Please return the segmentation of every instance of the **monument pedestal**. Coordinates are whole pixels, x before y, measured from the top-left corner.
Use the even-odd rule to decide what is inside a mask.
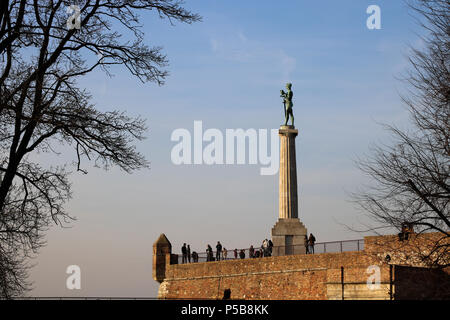
[[[298,130],[293,126],[280,126],[279,134],[280,138],[280,158],[279,181],[279,220],[272,229],[272,241],[274,246],[272,254],[276,256],[280,255],[301,254],[306,253],[304,238],[308,231],[298,218],[297,172],[296,167],[296,156],[295,139],[298,134]]]
[[[304,242],[304,238],[307,234],[307,230],[305,226],[301,222],[298,218],[282,219],[280,218],[274,226],[271,233],[272,237],[272,240],[274,247],[271,255],[278,256],[297,254],[305,254],[306,250]]]

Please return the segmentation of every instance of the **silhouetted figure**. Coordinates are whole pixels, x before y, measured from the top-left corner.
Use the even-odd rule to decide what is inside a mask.
[[[385,261],[386,263],[390,263],[391,261],[391,257],[388,253],[385,257]]]
[[[222,245],[221,245],[220,241],[218,241],[216,247],[216,260],[219,261],[221,260]]]
[[[225,289],[224,292],[223,300],[227,300],[231,299],[231,290],[229,289]]]
[[[272,254],[273,248],[273,242],[269,239],[268,244],[268,246],[269,256],[273,255]]]
[[[249,249],[249,258],[254,258],[254,255],[255,251],[253,245],[251,245],[251,247]]]
[[[187,261],[187,250],[186,243],[184,243],[181,249],[182,251],[182,264],[186,263]]]
[[[189,264],[191,261],[191,251],[189,243],[187,246],[187,257]]]
[[[309,241],[307,235],[305,235],[304,238],[304,242],[305,250],[306,254],[309,254]]]
[[[234,258],[237,259],[238,257],[238,250],[236,249],[234,249]]]
[[[314,245],[316,240],[312,233],[311,232],[308,240],[309,244],[309,252],[313,254],[314,254]]]
[[[208,263],[210,261],[214,261],[213,252],[212,248],[208,243],[207,248],[207,259]]]
[[[241,259],[245,259],[245,253],[243,249],[241,249],[239,255]]]
[[[226,260],[227,260],[227,254],[228,252],[226,248],[224,247],[222,251],[223,253],[223,259]]]
[[[192,254],[192,258],[194,263],[198,262],[198,253],[195,251],[193,251]]]
[[[253,257],[258,258],[260,257],[260,252],[258,249],[255,253],[255,256]]]
[[[265,239],[262,244],[262,247],[264,256],[267,256],[268,245],[268,241],[269,240]]]

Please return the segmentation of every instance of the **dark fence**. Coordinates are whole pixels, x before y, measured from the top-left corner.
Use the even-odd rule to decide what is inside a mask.
[[[248,248],[243,249],[223,250],[218,256],[216,250],[213,250],[212,256],[208,257],[207,252],[196,252],[197,256],[193,255],[194,251],[191,250],[191,256],[186,258],[187,261],[183,261],[183,257],[182,254],[177,254],[178,264],[187,263],[202,262],[222,260],[242,259],[253,258],[259,258],[271,256],[280,256],[298,254],[308,254],[331,253],[354,251],[362,251],[364,248],[364,239],[360,239],[356,240],[350,240],[326,242],[315,243],[312,249],[310,246],[307,253],[307,249],[305,245],[300,245],[280,246],[264,249],[260,247]]]

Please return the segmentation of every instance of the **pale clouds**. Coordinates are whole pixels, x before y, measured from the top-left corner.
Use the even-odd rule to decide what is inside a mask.
[[[281,49],[279,53],[280,55],[284,82],[288,82],[291,81],[291,75],[294,71],[296,67],[296,59],[288,55],[282,50]]]
[[[233,34],[219,37],[215,36],[210,38],[211,51],[212,51],[216,58],[236,62],[248,64],[254,63],[260,66],[262,64],[268,68],[273,69],[278,76],[279,80],[286,82],[292,81],[291,78],[297,64],[297,59],[282,48],[281,49],[269,43],[250,39],[242,32],[238,32]]]

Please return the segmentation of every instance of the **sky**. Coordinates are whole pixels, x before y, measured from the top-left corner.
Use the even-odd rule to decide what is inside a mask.
[[[165,233],[177,253],[185,241],[193,250],[204,251],[208,243],[214,245],[219,239],[226,248],[246,248],[270,237],[270,232],[278,217],[278,175],[260,175],[260,165],[175,165],[171,159],[171,150],[177,143],[170,140],[174,130],[183,128],[193,133],[194,121],[202,121],[204,130],[214,128],[223,132],[227,129],[277,129],[284,120],[279,91],[288,82],[293,83],[295,124],[299,131],[296,141],[299,197],[299,218],[319,242],[362,238],[370,233],[353,232],[351,228],[362,228],[368,218],[351,202],[350,193],[369,182],[357,168],[354,161],[370,153],[370,146],[376,143],[389,143],[389,136],[380,123],[407,126],[408,116],[399,96],[405,85],[398,79],[408,68],[407,57],[409,45],[420,46],[420,30],[403,1],[360,0],[278,1],[259,0],[233,1],[199,0],[186,2],[185,7],[201,15],[204,21],[191,25],[171,24],[154,13],[143,13],[142,21],[146,44],[163,47],[170,63],[168,70],[170,74],[163,86],[140,82],[121,67],[114,68],[112,78],[99,71],[80,79],[79,84],[90,91],[99,110],[121,110],[147,119],[147,139],[136,145],[150,162],[150,168],[127,174],[115,168],[108,171],[87,166],[88,174],[72,174],[73,197],[67,205],[67,211],[77,219],[68,228],[52,227],[47,234],[47,244],[33,261],[30,279],[34,284],[30,296],[65,296],[156,297],[159,284],[152,279],[152,246],[161,233]],[[369,30],[366,25],[368,6],[374,4],[381,8],[381,30]],[[68,290],[66,268],[75,264],[81,269],[81,290]],[[69,153],[47,161],[72,161],[74,154]]]

